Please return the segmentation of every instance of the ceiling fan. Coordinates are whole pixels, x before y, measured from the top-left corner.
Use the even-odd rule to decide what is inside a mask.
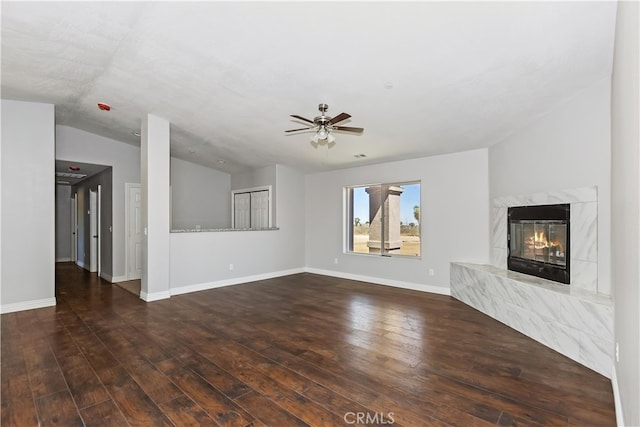
[[[284,131],[287,133],[309,130],[316,130],[311,139],[311,143],[316,149],[318,145],[327,144],[329,149],[335,145],[335,138],[331,135],[331,131],[345,131],[349,132],[362,133],[364,129],[359,127],[337,126],[337,124],[351,117],[351,115],[343,112],[333,118],[325,114],[328,109],[328,105],[323,103],[318,106],[321,115],[316,117],[312,120],[303,117],[298,115],[290,115],[292,117],[310,124],[311,126],[304,128],[293,129]]]

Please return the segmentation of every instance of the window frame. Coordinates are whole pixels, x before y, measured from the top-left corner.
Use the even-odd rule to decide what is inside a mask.
[[[385,231],[384,226],[385,222],[386,210],[381,208],[381,232],[382,236],[380,253],[373,253],[357,252],[353,250],[354,246],[354,221],[355,217],[354,212],[354,189],[360,188],[377,187],[386,193],[390,187],[401,187],[409,185],[419,185],[419,204],[420,212],[422,209],[422,183],[420,179],[414,180],[354,185],[348,185],[343,187],[343,254],[356,255],[390,257],[408,259],[422,259],[423,247],[422,232],[423,234],[422,219],[422,212],[420,213],[420,221],[418,219],[419,255],[413,255],[397,253],[390,253],[385,250]]]

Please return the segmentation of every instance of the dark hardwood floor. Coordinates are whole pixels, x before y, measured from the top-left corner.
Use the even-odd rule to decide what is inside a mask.
[[[57,265],[57,307],[1,315],[2,426],[186,426],[190,425],[255,426],[337,426],[354,425],[447,426],[521,425],[534,426],[614,426],[615,422],[611,381],[451,298],[310,274],[302,274],[189,294],[147,304],[129,292],[100,280],[70,263]]]

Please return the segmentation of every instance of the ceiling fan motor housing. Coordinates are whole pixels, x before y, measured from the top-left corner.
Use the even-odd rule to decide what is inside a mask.
[[[322,112],[320,116],[314,118],[314,122],[316,126],[321,126],[319,127],[325,126],[330,123],[331,117],[325,115],[326,111],[328,110],[328,106],[327,104],[321,103],[318,107],[319,111]]]

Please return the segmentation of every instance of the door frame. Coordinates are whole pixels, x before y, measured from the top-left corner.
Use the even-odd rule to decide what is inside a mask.
[[[71,254],[70,254],[72,262],[77,263],[77,240],[78,218],[78,205],[77,192],[72,193],[71,202]]]
[[[97,190],[89,189],[89,271],[93,273],[98,271],[98,267],[99,241],[98,216],[97,214],[99,210],[98,201],[98,194]]]
[[[130,253],[131,249],[130,244],[130,238],[129,233],[132,219],[130,217],[130,193],[132,189],[136,188],[141,190],[141,184],[137,183],[125,183],[125,251],[125,272],[126,280],[136,280],[141,278],[139,277],[132,277],[130,274]]]
[[[97,212],[96,210],[97,218],[97,274],[100,278],[102,271],[102,253],[101,249],[102,241],[101,216],[102,204],[102,185],[98,183],[97,190]]]

